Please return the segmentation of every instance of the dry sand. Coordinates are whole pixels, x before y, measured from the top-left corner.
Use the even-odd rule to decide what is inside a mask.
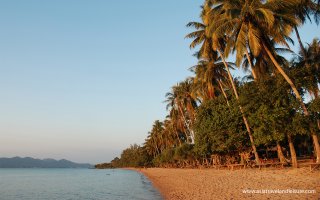
[[[311,172],[307,169],[261,169],[244,169],[231,171],[227,170],[207,169],[176,169],[154,168],[136,170],[146,175],[151,180],[153,184],[161,193],[165,199],[175,200],[196,199],[210,199],[214,200],[227,199],[279,199],[283,200],[300,199],[320,199],[320,171]],[[270,190],[285,190],[289,189],[314,190],[317,192],[313,194],[254,194],[242,193],[246,189],[261,190],[265,189]]]

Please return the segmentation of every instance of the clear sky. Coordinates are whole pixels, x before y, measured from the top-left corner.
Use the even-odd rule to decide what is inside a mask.
[[[190,30],[184,26],[190,21],[198,20],[201,1],[164,0],[160,1],[140,0],[131,1],[107,0],[56,0],[52,1],[34,0],[0,0],[0,157],[27,156],[42,158],[68,159],[73,161],[95,163],[109,161],[120,154],[123,149],[134,143],[142,144],[155,119],[163,120],[166,114],[164,101],[166,92],[170,91],[170,87],[191,74],[187,69],[197,62],[188,47],[190,41],[183,38]],[[319,36],[320,28],[308,25],[301,32],[303,41],[310,42],[314,36]]]

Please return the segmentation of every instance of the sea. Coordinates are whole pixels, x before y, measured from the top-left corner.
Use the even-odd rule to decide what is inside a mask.
[[[29,168],[27,169],[0,169],[0,200],[159,200],[163,199],[158,191],[154,188],[149,180],[142,174],[133,170],[115,169],[107,169],[103,170],[91,169],[47,169]]]

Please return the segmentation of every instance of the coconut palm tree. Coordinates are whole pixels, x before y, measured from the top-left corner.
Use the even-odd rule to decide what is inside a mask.
[[[225,98],[227,103],[229,106],[229,103],[227,95],[225,90],[226,90],[227,74],[226,70],[224,69],[224,65],[222,62],[218,62],[206,60],[205,61],[204,59],[199,61],[197,65],[193,66],[190,70],[195,73],[194,82],[194,88],[196,95],[196,96],[200,96],[202,100],[206,101],[207,100],[212,99],[220,95],[221,93]]]
[[[311,23],[312,22],[311,17],[312,14],[317,25],[319,24],[320,20],[320,1],[314,2],[316,1],[308,0],[301,0],[299,4],[296,5],[295,11],[296,17],[301,21],[301,25],[305,24],[305,23],[308,19]],[[308,51],[307,48],[309,47],[305,47],[302,43],[299,32],[297,26],[293,26],[300,46],[300,52],[299,50],[300,57],[305,59],[306,61],[308,56],[310,56],[310,52],[306,52]],[[310,95],[315,95],[316,99],[319,92],[319,91],[318,87],[312,87],[314,88],[309,88],[307,89]],[[312,63],[306,62],[305,63],[305,67],[310,68],[311,64]],[[308,46],[310,47],[309,43]]]
[[[188,134],[188,130],[186,128],[184,120],[181,116],[180,112],[176,109],[173,107],[172,107],[167,118],[169,118],[172,124],[172,127],[178,136],[177,136],[179,139],[181,143],[188,142],[188,138],[189,138]]]
[[[200,16],[202,20],[202,24],[201,22],[189,22],[186,27],[191,27],[197,30],[195,31],[190,33],[185,36],[185,38],[192,39],[194,39],[193,40],[190,45],[191,50],[192,49],[200,45],[200,47],[199,51],[195,54],[198,58],[198,59],[215,60],[217,56],[217,52],[212,49],[212,38],[208,37],[208,33],[209,17],[208,17],[210,10],[210,3],[206,3],[201,7],[202,11]]]
[[[300,68],[304,68],[303,72],[304,71],[307,72],[307,77],[300,77],[304,79],[304,87],[309,91],[310,95],[314,97],[314,98],[318,98],[319,94],[319,89],[318,85],[320,82],[319,78],[320,62],[320,43],[319,39],[315,38],[312,42],[312,43],[307,45],[304,49],[300,49],[299,53],[296,57],[293,62],[293,65]]]
[[[180,146],[181,144],[181,140],[179,134],[179,133],[176,128],[174,123],[171,119],[167,117],[167,118],[164,122],[164,135],[166,144],[166,148],[168,148],[176,146]]]
[[[311,23],[312,22],[311,17],[312,14],[314,18],[314,21],[318,24],[320,20],[320,9],[319,4],[320,6],[320,1],[316,2],[315,2],[311,0],[302,0],[298,2],[298,3],[295,7],[294,12],[297,18],[301,23],[300,25],[303,25],[308,19]],[[298,25],[294,25],[294,29],[300,46],[301,52],[304,55],[302,56],[306,56],[306,51],[303,44],[302,43],[298,29]]]
[[[319,99],[319,91],[320,75],[320,42],[317,38],[312,41],[312,43],[307,45],[307,47],[302,50],[298,51],[301,52],[296,57],[293,62],[293,66],[294,68],[298,68],[297,72],[301,72],[304,74],[300,74],[296,75],[302,80],[300,80],[300,84],[302,84],[301,88],[302,87],[307,90],[311,97],[315,99]],[[320,119],[317,119],[317,124],[319,130],[320,128]]]
[[[156,120],[153,125],[152,129],[149,133],[149,134],[144,144],[148,154],[153,156],[154,157],[155,157],[160,154],[163,150],[164,149],[164,145],[163,130],[164,130],[163,126],[163,122],[161,122],[158,120]]]
[[[191,128],[191,126],[194,121],[195,117],[195,113],[197,105],[197,101],[193,96],[192,94],[193,90],[193,80],[191,79],[185,79],[187,80],[183,81],[172,87],[172,92],[167,93],[165,102],[167,102],[167,109],[177,110],[179,115],[182,120],[183,120],[187,134],[191,140],[191,143],[195,142],[194,141],[194,134]]]
[[[243,61],[241,65],[242,69],[246,72],[250,70],[248,69],[253,67],[256,75],[257,76],[253,79],[257,80],[263,78],[267,78],[271,75],[275,74],[276,72],[275,68],[271,66],[273,66],[273,64],[269,57],[266,54],[262,53],[255,57],[254,57],[251,52],[249,55],[251,59],[252,63],[252,65],[249,64],[249,59],[245,56],[243,56]],[[275,47],[274,41],[270,41],[273,43],[275,52],[278,53],[274,56],[276,56],[276,60],[284,66],[288,66],[290,64],[289,63],[284,57],[279,54],[284,53],[294,53],[293,51],[287,48],[277,47]]]

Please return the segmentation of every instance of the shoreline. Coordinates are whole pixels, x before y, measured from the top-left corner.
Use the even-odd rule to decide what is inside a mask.
[[[306,169],[266,169],[262,170],[256,169],[234,170],[234,171],[227,170],[205,169],[187,169],[165,168],[124,168],[122,169],[133,170],[146,176],[151,181],[153,186],[158,190],[164,199],[172,200],[193,199],[279,199],[283,200],[300,199],[316,199],[320,197],[320,171],[310,172]],[[303,190],[310,193],[296,193],[296,190]],[[256,193],[251,192],[260,192],[260,194]]]

